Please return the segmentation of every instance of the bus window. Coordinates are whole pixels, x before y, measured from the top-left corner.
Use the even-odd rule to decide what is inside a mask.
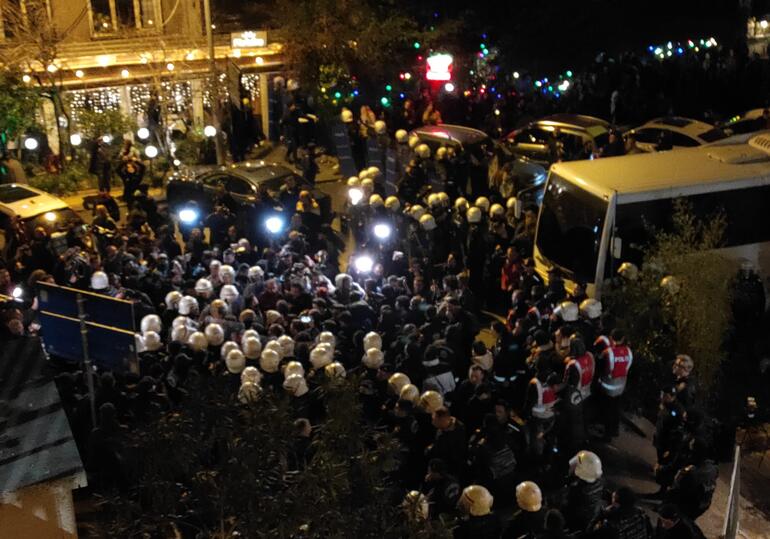
[[[629,261],[639,266],[643,263],[644,254],[652,238],[651,231],[671,231],[672,225],[671,217],[673,208],[671,199],[660,199],[624,204],[618,204],[616,211],[614,236],[622,240],[621,262]]]
[[[588,192],[552,173],[544,195],[539,219],[536,242],[540,253],[559,268],[572,280],[590,282],[594,281],[603,227],[607,209],[607,201]]]

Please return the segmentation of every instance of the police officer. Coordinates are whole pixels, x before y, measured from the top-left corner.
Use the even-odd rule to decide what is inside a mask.
[[[499,539],[502,529],[502,525],[497,515],[492,512],[493,498],[489,491],[484,487],[479,485],[470,485],[463,490],[458,506],[465,516],[455,531],[455,539]]]
[[[609,339],[605,337],[601,339],[608,344],[600,356],[597,367],[599,378],[599,396],[602,402],[601,407],[603,414],[603,421],[605,429],[604,436],[605,440],[618,436],[621,408],[621,398],[625,390],[626,383],[633,359],[633,354],[625,342],[625,333],[619,329],[613,330]]]
[[[709,509],[715,489],[719,471],[714,461],[708,458],[708,446],[704,440],[694,437],[689,444],[690,463],[677,473],[673,484],[666,494],[665,500],[676,505],[682,514],[694,521]]]
[[[604,486],[602,464],[598,456],[594,452],[582,450],[578,452],[570,461],[571,476],[568,485],[567,503],[564,509],[564,513],[570,528],[574,530],[587,530],[600,514],[603,506],[603,494]]]
[[[612,504],[603,510],[594,529],[594,536],[603,539],[614,539],[620,537],[627,539],[652,539],[652,526],[644,511],[636,506],[636,496],[630,488],[622,487],[612,494]]]

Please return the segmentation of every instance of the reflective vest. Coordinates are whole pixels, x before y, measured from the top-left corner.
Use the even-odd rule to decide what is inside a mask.
[[[553,387],[549,385],[544,385],[535,377],[531,383],[534,383],[537,391],[537,401],[532,410],[532,416],[539,419],[551,419],[554,415],[554,408],[557,402],[557,394]]]
[[[602,387],[608,396],[615,397],[622,395],[624,391],[628,374],[632,363],[633,357],[629,348],[624,345],[619,345],[612,343],[604,352],[609,363],[608,372],[603,375],[600,380]]]
[[[588,352],[577,358],[570,358],[567,362],[565,370],[565,382],[567,378],[569,369],[574,368],[578,371],[579,381],[577,388],[584,400],[591,395],[591,387],[594,375],[595,363],[592,354]]]

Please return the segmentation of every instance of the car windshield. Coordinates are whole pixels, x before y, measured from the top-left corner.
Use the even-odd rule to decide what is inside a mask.
[[[14,184],[10,185],[5,185],[0,188],[0,202],[9,204],[37,196],[39,195],[35,192],[27,189],[19,185]]]
[[[607,208],[607,202],[552,173],[547,184],[541,207],[537,231],[536,244],[541,254],[565,273],[570,279],[592,283],[594,280],[603,227]]]
[[[719,128],[714,128],[698,136],[706,142],[714,142],[726,138],[727,134],[723,130]]]
[[[57,231],[68,231],[71,227],[79,225],[83,223],[82,219],[70,208],[61,208],[63,209],[53,210],[24,220],[25,227],[30,235],[36,227],[41,226],[45,228],[49,233]]]

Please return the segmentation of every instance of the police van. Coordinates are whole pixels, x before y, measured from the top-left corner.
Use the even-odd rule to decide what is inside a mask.
[[[7,241],[6,235],[10,230],[13,219],[18,217],[21,221],[28,238],[31,238],[36,227],[43,226],[52,236],[65,234],[72,228],[83,224],[82,219],[63,200],[31,186],[18,184],[1,184],[0,189],[0,250],[5,250]],[[16,253],[7,253],[12,257]]]
[[[600,297],[603,281],[613,276],[624,261],[641,264],[651,230],[671,230],[674,200],[683,199],[690,203],[697,218],[705,220],[718,213],[725,215],[727,224],[725,246],[718,251],[730,259],[752,263],[762,277],[766,277],[770,266],[770,227],[766,224],[770,209],[770,131],[757,134],[740,135],[709,145],[673,151],[553,164],[550,170],[539,214],[535,240],[534,255],[537,272],[546,279],[550,268],[559,268],[569,289],[577,282],[588,284],[589,295]]]

